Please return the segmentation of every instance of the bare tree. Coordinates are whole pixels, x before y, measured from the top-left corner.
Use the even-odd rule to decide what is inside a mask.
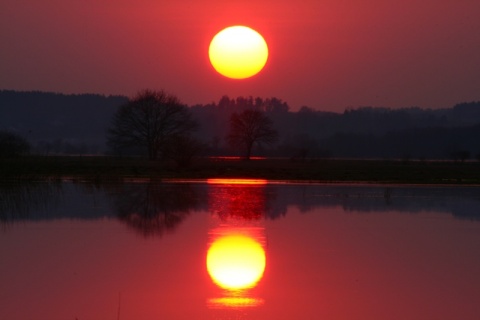
[[[229,144],[233,147],[239,148],[245,152],[245,159],[250,159],[251,154],[254,144],[273,144],[278,138],[278,134],[272,127],[272,122],[262,111],[249,109],[239,113],[233,113],[230,119],[230,131],[227,137]]]
[[[119,108],[114,116],[112,123],[107,136],[109,146],[118,151],[130,147],[140,146],[147,149],[149,159],[154,160],[165,151],[167,146],[174,137],[181,136],[188,136],[197,126],[191,115],[190,111],[185,105],[181,104],[178,98],[163,91],[157,91],[145,90],[140,92],[133,98]]]
[[[19,135],[15,133],[7,131],[0,131],[0,158],[7,158],[21,156],[29,153],[31,147],[29,143],[26,139]]]

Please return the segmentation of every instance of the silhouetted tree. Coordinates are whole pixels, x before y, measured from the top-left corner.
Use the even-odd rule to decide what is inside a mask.
[[[470,158],[470,152],[466,150],[457,150],[459,151],[454,151],[450,154],[453,160],[455,161],[459,161],[464,162],[469,158]]]
[[[458,152],[459,158],[461,162],[465,162],[469,157],[470,159],[470,152],[466,150],[462,150]]]
[[[278,134],[272,127],[272,121],[261,111],[248,109],[240,113],[233,113],[230,119],[230,131],[227,137],[229,144],[233,147],[238,148],[245,152],[245,159],[250,159],[252,149],[255,144],[273,144],[278,138]]]
[[[26,154],[30,151],[30,145],[26,139],[19,135],[11,132],[5,131],[0,131],[0,158],[5,158],[14,157]]]
[[[141,146],[147,149],[149,159],[154,160],[167,149],[166,147],[174,137],[180,136],[188,136],[197,126],[191,115],[190,110],[184,105],[179,100],[176,96],[170,95],[162,91],[155,91],[145,90],[140,92],[132,99],[118,109],[114,116],[111,127],[108,132],[108,142],[109,146],[118,151],[130,147]]]

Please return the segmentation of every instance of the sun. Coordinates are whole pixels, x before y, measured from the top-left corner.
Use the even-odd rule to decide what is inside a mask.
[[[234,79],[243,79],[251,77],[260,72],[266,64],[268,57],[268,46],[261,34],[251,28],[244,26],[232,26],[224,29],[215,35],[212,40],[209,47],[209,58],[212,65],[217,72],[226,77]]]
[[[207,270],[212,279],[216,284],[225,289],[234,290],[253,288],[262,277],[265,269],[266,260],[264,248],[260,244],[252,238],[244,235],[238,235],[229,235],[221,237],[214,241],[208,250],[207,257]]]

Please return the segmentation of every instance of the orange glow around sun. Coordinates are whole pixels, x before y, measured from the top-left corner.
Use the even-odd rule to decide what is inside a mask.
[[[268,58],[268,47],[266,42],[262,36],[257,31],[245,26],[232,26],[224,29],[214,36],[209,47],[209,58],[212,65],[216,71],[226,77],[234,79],[245,79],[253,76],[262,70],[266,63]]]
[[[265,252],[261,244],[254,239],[244,234],[230,234],[217,238],[211,245],[207,253],[207,271],[214,282],[219,286],[225,289],[232,290],[237,290],[246,289],[254,287],[264,274],[266,259]]]

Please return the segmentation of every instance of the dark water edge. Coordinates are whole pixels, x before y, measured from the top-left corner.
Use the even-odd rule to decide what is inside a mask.
[[[147,177],[155,179],[194,179],[221,178],[259,178],[273,180],[304,181],[315,182],[359,182],[391,184],[480,185],[480,161],[430,161],[370,160],[328,159],[309,159],[301,161],[290,159],[281,159],[263,158],[246,161],[236,158],[199,158],[194,160],[190,166],[181,168],[167,161],[151,161],[141,158],[96,157],[80,156],[30,156],[16,159],[0,159],[0,180],[25,179],[25,180],[60,179],[66,176],[75,177],[101,182],[107,180],[115,180],[126,177]]]

